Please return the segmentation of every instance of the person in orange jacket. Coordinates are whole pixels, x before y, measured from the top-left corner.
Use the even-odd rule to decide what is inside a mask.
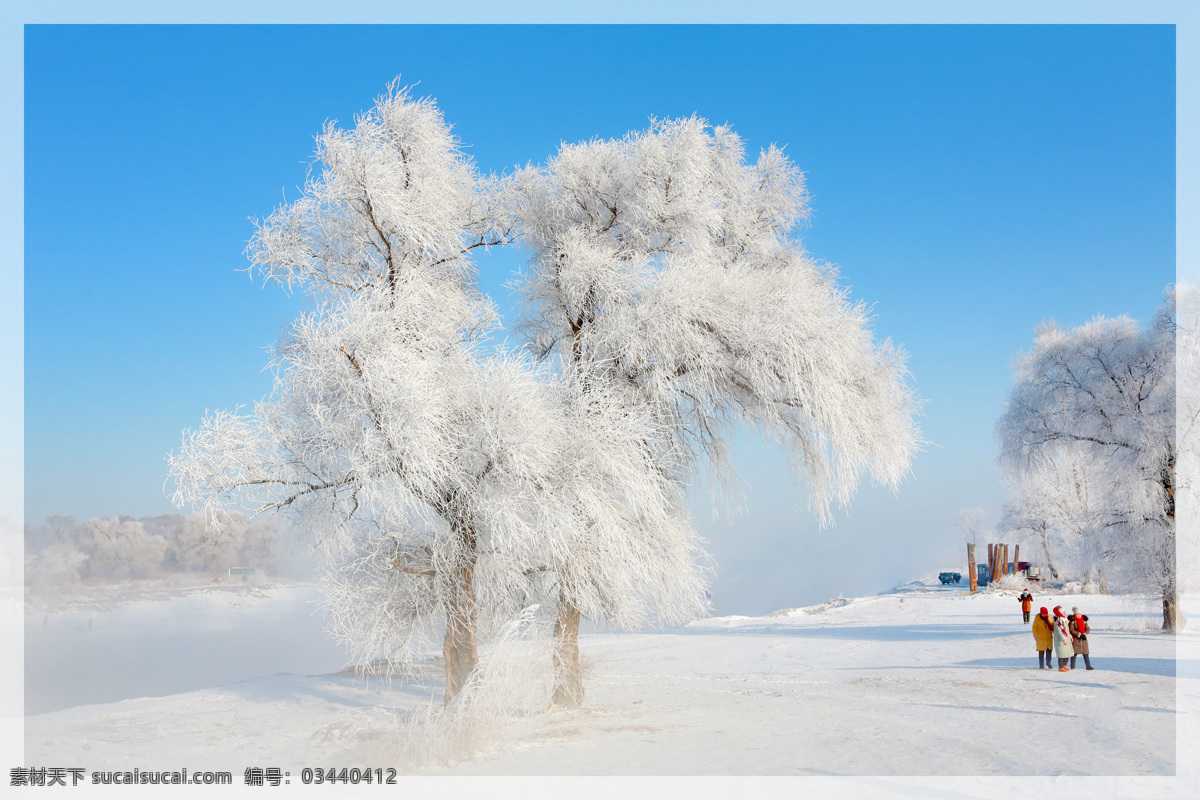
[[[1030,623],[1030,615],[1032,606],[1033,598],[1029,591],[1027,590],[1022,592],[1018,599],[1021,604],[1023,615],[1023,622],[1026,624]]]
[[[1035,646],[1038,652],[1039,664],[1039,669],[1052,668],[1053,628],[1053,624],[1049,617],[1048,608],[1042,607],[1032,623],[1032,631],[1035,641]]]

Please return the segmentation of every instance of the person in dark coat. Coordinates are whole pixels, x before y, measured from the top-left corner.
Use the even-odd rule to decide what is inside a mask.
[[[1069,632],[1072,638],[1073,654],[1070,659],[1070,668],[1074,669],[1076,665],[1076,658],[1082,655],[1087,670],[1095,669],[1090,665],[1088,642],[1087,636],[1089,631],[1088,617],[1080,613],[1078,607],[1073,607],[1071,616],[1068,624]]]
[[[1039,669],[1052,669],[1053,627],[1053,623],[1049,617],[1048,608],[1042,607],[1038,615],[1033,619],[1032,629],[1039,660]]]

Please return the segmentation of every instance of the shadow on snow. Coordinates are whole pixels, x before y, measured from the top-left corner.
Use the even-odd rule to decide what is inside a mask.
[[[1200,673],[1200,662],[1188,659],[1149,658],[1107,657],[1092,655],[1091,659],[1097,675],[1088,677],[1099,677],[1104,672],[1116,672],[1120,673],[1171,677],[1195,675]],[[962,662],[956,666],[1008,669],[1031,669],[1036,671],[1037,658],[1035,653],[1031,653],[1029,657],[1015,658],[989,658]],[[1076,672],[1085,672],[1082,662],[1082,658],[1078,658]]]
[[[743,626],[727,628],[694,626],[672,631],[684,635],[764,635],[803,638],[881,641],[945,641],[950,642],[974,639],[1003,638],[1013,636],[1015,632],[992,624],[947,624],[860,626],[856,625],[823,627],[809,626]]]

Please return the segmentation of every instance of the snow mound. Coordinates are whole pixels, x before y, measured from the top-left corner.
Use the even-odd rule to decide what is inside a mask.
[[[851,601],[845,598],[840,597],[825,601],[819,604],[811,606],[791,609],[784,609],[769,613],[765,616],[769,618],[786,617],[794,617],[804,615],[811,615],[824,613],[830,610],[844,607],[848,605]]]
[[[915,594],[935,592],[942,593],[949,591],[961,591],[969,588],[969,576],[960,569],[942,571],[958,572],[963,576],[960,584],[942,584],[938,572],[924,574],[907,582],[899,584],[891,589],[880,593],[880,596],[884,596],[900,594]]]

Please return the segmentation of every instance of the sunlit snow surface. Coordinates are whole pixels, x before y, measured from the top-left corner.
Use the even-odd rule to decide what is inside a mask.
[[[507,738],[474,758],[428,770],[469,774],[793,775],[1175,775],[1177,686],[1194,709],[1200,670],[1194,658],[1176,659],[1177,638],[1155,632],[1152,600],[1109,596],[1037,597],[1035,605],[1078,605],[1091,617],[1094,672],[1038,671],[1032,638],[1013,595],[976,595],[915,585],[897,593],[835,602],[758,618],[719,616],[667,633],[586,635],[580,645],[590,664],[585,705],[517,720]],[[186,664],[197,655],[185,652],[173,663],[167,643],[153,662],[155,671],[180,670],[201,681],[207,668],[212,684],[181,693],[70,708],[26,717],[26,763],[85,764],[87,769],[166,765],[241,771],[247,767],[380,766],[395,728],[393,713],[428,703],[439,692],[436,668],[415,684],[366,682],[332,669],[321,675],[247,673],[240,682],[227,678],[220,667],[290,662],[298,665],[330,645],[317,632],[289,626],[288,602],[308,613],[306,590],[286,587],[241,597],[240,606],[221,593],[205,592],[159,602],[161,615],[178,607],[205,631],[286,631],[290,649],[281,652],[278,639],[230,633],[230,648],[205,651],[206,668]],[[156,648],[149,600],[139,610],[122,607],[92,613],[92,630],[77,630],[77,640],[100,639],[108,644],[79,646],[95,660],[80,672],[114,673],[122,662],[132,671]],[[147,622],[140,640],[122,626],[140,613]],[[27,659],[70,649],[40,649],[35,629]],[[237,648],[274,651],[274,655],[238,656]],[[124,659],[116,665],[101,662],[119,650]]]

